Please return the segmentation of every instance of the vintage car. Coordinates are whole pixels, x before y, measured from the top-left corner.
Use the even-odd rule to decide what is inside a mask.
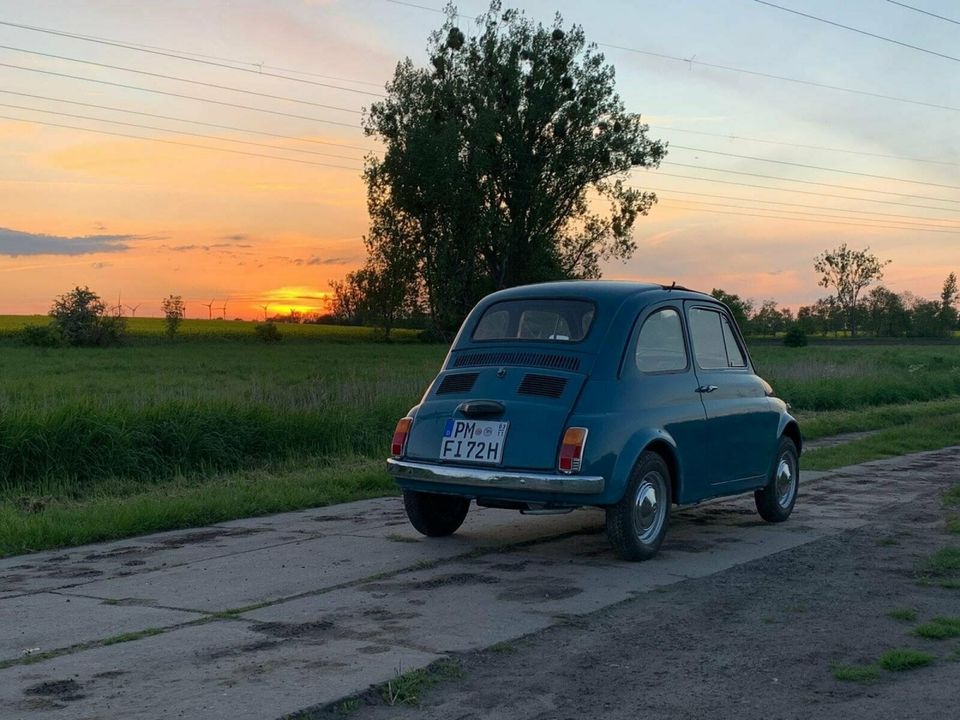
[[[604,281],[575,281],[523,286],[494,293],[483,299],[466,318],[435,381],[395,429],[388,468],[402,489],[408,518],[417,530],[429,536],[446,536],[460,528],[472,499],[480,506],[514,509],[527,513],[566,512],[583,505],[605,508],[607,534],[615,552],[625,559],[642,560],[654,556],[666,534],[671,504],[690,505],[721,496],[754,491],[757,510],[767,522],[786,521],[797,499],[802,438],[798,424],[767,382],[757,376],[740,333],[728,309],[711,296],[676,286]]]

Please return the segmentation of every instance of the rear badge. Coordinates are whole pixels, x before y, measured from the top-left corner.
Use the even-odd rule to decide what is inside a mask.
[[[501,367],[497,370],[496,374],[497,378],[501,380],[505,378],[506,374],[506,369],[507,368]]]

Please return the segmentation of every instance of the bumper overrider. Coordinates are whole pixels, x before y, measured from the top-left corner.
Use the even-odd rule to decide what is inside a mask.
[[[480,488],[520,490],[589,495],[602,493],[605,482],[603,476],[580,476],[549,473],[535,473],[500,470],[495,468],[475,468],[415,462],[391,458],[387,460],[389,472],[398,480],[403,480]]]

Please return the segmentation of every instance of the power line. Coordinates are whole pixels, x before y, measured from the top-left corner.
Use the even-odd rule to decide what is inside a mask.
[[[132,123],[89,116],[4,103],[0,103],[0,107],[50,114],[55,116],[107,123],[129,127],[172,133],[212,140],[242,144],[276,150],[301,153],[347,160],[359,160],[358,158],[298,148],[286,148],[268,144],[197,133],[136,123]]]
[[[48,70],[0,62],[0,67],[5,67],[30,72],[110,86],[141,91],[166,96],[246,110],[269,114],[278,116],[353,128],[359,127],[354,125],[320,118],[255,107],[234,103],[193,96],[123,83],[96,79]]]
[[[960,58],[935,51],[857,28],[800,11],[775,4],[766,0],[754,0],[754,2],[792,14],[810,19],[862,35],[870,37],[903,47],[956,62],[960,62]]]
[[[650,190],[657,192],[677,193],[702,197],[733,200],[766,204],[790,206],[811,209],[850,213],[855,213],[910,220],[925,221],[941,221],[949,225],[940,225],[935,227],[954,227],[954,223],[960,223],[960,218],[955,219],[943,218],[930,218],[926,217],[864,210],[859,209],[855,210],[827,206],[767,200],[756,198],[748,198],[718,194],[705,193],[667,188],[660,188],[644,186],[644,190]]]
[[[109,111],[199,125],[283,139],[324,145],[369,152],[374,152],[373,148],[358,146],[270,132],[214,123],[123,108],[52,97],[1,89],[0,93],[41,100],[80,106]]]
[[[304,100],[227,86],[179,77],[130,68],[122,66],[49,53],[4,45],[0,45],[0,49],[65,61],[122,71],[155,78],[187,83],[204,87],[240,93],[274,100],[278,100],[322,108],[357,114],[361,114],[361,111],[351,108],[345,108]],[[355,127],[349,123],[336,123],[351,128]]]
[[[182,54],[170,50],[148,46],[140,46],[93,36],[83,35],[41,27],[21,24],[0,20],[0,25],[36,32],[43,33],[141,52],[239,71],[280,79],[377,97],[384,97],[383,93],[377,93],[345,87],[268,72],[264,72],[261,64],[257,70],[214,61],[210,59],[199,59],[206,56],[190,57],[190,54]]]
[[[893,0],[886,0],[890,3],[913,11],[919,13],[933,17],[954,24],[960,25],[960,21],[930,12],[917,7]]]
[[[785,165],[789,166],[851,175],[870,178],[917,184],[942,188],[960,190],[960,186],[920,181],[860,172],[793,162],[770,159],[711,150],[680,145],[670,144],[670,148],[679,149],[754,161]]]
[[[780,215],[736,212],[698,207],[674,206],[680,209],[688,209],[700,212],[748,217],[785,220],[796,222],[803,222],[833,225],[843,225],[878,230],[893,230],[903,232],[907,228],[871,225],[865,225],[858,223],[852,223],[834,220],[819,220],[810,218],[792,217]],[[950,231],[915,229],[910,229],[909,232],[930,232],[944,234],[956,234]]]
[[[794,215],[838,219],[846,221],[855,220],[861,223],[880,223],[880,225],[874,224],[862,225],[866,227],[878,227],[888,229],[921,230],[953,234],[960,234],[960,227],[950,229],[942,226],[931,226],[920,223],[907,223],[894,221],[874,220],[876,219],[833,215],[821,213],[813,213],[795,210],[783,209],[776,212]],[[683,202],[693,204],[727,208],[740,209],[768,212],[774,212],[775,209],[758,208],[740,205],[678,199],[669,202]],[[891,225],[882,225],[886,222],[895,224]]]
[[[209,146],[164,139],[147,137],[130,134],[104,130],[99,130],[64,124],[46,122],[33,119],[13,117],[0,115],[0,119],[68,129],[107,135],[161,143],[199,149],[270,159],[309,165],[357,171],[362,171],[362,168],[291,158]]]
[[[687,58],[610,43],[598,42],[597,46],[681,63],[691,67],[695,65],[707,68],[715,69],[823,89],[825,89],[890,101],[937,109],[960,112],[960,107],[900,97],[869,91],[806,80],[759,71],[697,60],[692,57]],[[400,0],[384,0],[389,3],[443,14],[443,10]]]
[[[805,149],[809,149],[866,156],[873,157],[960,167],[960,163],[929,159],[853,150],[849,149],[789,142],[731,134],[692,130],[668,126],[657,125],[648,123],[648,127],[662,130],[713,137],[735,141],[745,141]]]
[[[781,177],[741,171],[736,171],[668,161],[663,161],[663,164],[680,167],[747,176],[791,182],[796,183],[864,192],[874,193],[891,196],[904,197],[956,204],[960,204],[960,200],[956,200],[897,192],[880,190],[835,184]]]

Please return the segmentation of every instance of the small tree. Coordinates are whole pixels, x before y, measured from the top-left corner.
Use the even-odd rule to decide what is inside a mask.
[[[106,306],[97,294],[86,287],[75,289],[56,298],[49,313],[58,333],[65,343],[71,346],[106,346],[118,343],[122,340],[125,330],[125,320],[121,317],[108,315]]]
[[[844,243],[837,248],[822,253],[815,258],[814,268],[821,276],[818,284],[826,289],[835,289],[835,297],[845,316],[852,336],[856,337],[857,325],[857,306],[860,292],[874,281],[883,278],[883,267],[892,261],[882,261],[875,255],[871,254],[868,247],[863,250],[852,250]]]
[[[949,335],[957,325],[958,318],[958,314],[955,306],[960,298],[960,290],[956,274],[952,271],[945,280],[941,291],[940,302],[941,307],[939,311],[941,328],[941,333],[945,335]]]
[[[185,305],[180,295],[171,295],[161,301],[161,308],[165,316],[166,332],[167,336],[172,339],[176,334],[181,323],[185,316]]]
[[[721,289],[715,288],[710,292],[713,297],[726,305],[730,310],[732,315],[738,326],[744,334],[751,332],[749,328],[749,319],[754,307],[753,301],[749,299],[741,299],[738,295],[729,293]]]

